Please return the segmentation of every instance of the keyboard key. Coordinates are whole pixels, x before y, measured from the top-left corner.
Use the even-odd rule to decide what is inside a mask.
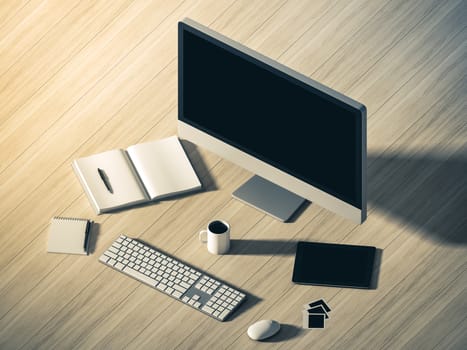
[[[106,254],[105,255],[113,259],[116,259],[117,258],[117,254],[116,254],[113,252],[108,251],[104,253]]]
[[[151,278],[131,268],[127,266],[127,267],[124,268],[123,272],[143,282],[152,286],[155,286],[156,282]]]
[[[222,312],[219,316],[220,319],[223,320],[225,319],[230,312],[230,310],[226,310]]]
[[[187,289],[179,285],[174,285],[174,289],[178,290],[179,292],[184,293]]]
[[[104,254],[100,256],[99,261],[105,264],[110,258]]]
[[[212,314],[215,310],[210,307],[206,305],[202,307],[202,310],[210,314]]]
[[[160,283],[155,287],[158,289],[162,291],[163,291],[165,290],[167,286],[165,285],[166,284]]]
[[[125,267],[122,263],[118,262],[113,266],[117,269],[120,270],[121,270]]]
[[[179,283],[181,284],[180,285],[183,287],[188,289],[190,286],[191,285],[183,281]]]
[[[175,290],[172,292],[172,296],[177,297],[175,298],[180,298],[182,295],[182,293],[178,292],[180,291]]]

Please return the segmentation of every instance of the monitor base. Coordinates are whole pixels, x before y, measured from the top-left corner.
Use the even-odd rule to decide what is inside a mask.
[[[237,199],[285,223],[297,210],[305,201],[305,199],[265,179],[255,175],[233,192],[232,196]]]

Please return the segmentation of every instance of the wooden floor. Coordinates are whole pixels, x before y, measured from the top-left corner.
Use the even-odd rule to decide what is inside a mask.
[[[0,6],[0,261],[0,349],[116,349],[121,348],[146,349],[467,349],[467,59],[466,2],[461,0],[309,0],[157,0],[149,1],[127,0],[2,0]],[[311,203],[292,223],[283,224],[231,198],[231,192],[252,174],[188,142],[183,143],[206,189],[202,193],[106,215],[95,216],[70,165],[74,158],[176,134],[177,111],[177,21],[187,16],[367,105],[368,111],[368,220],[359,226]],[[98,263],[98,256],[121,233],[140,238],[248,292],[251,297],[230,322],[221,323]],[[299,240],[373,245],[383,250],[377,289],[363,290],[293,285],[291,281],[295,244]],[[91,218],[96,222],[94,250],[89,257],[45,253],[50,218],[55,215]],[[232,255],[212,256],[198,243],[197,232],[212,218],[225,218],[232,225]],[[332,309],[324,330],[301,329],[301,305],[323,297]],[[247,326],[260,319],[274,319],[282,323],[282,331],[268,342],[256,343],[246,337]]]

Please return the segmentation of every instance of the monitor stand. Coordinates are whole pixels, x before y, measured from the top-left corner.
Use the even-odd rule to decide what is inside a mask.
[[[235,198],[283,222],[287,221],[305,201],[305,199],[265,179],[255,175],[236,190],[232,195]]]

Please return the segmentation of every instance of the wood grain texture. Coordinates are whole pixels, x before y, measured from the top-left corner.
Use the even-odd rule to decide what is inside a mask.
[[[273,349],[465,349],[467,345],[467,148],[466,81],[467,63],[467,7],[462,0],[325,1],[283,0],[173,0],[61,1],[51,0],[7,1],[0,2],[0,245],[0,349],[102,348],[161,349]],[[182,142],[203,183],[203,192],[110,214],[95,216],[70,166],[73,158],[176,134],[177,111],[177,22],[187,16],[364,103],[368,109],[368,219],[362,226],[354,224],[311,203],[292,223],[283,224],[231,198],[231,193],[252,174],[189,142]],[[122,233],[140,238],[248,292],[250,297],[230,322],[220,323],[98,263],[97,257]],[[377,289],[367,290],[301,286],[290,281],[297,240],[373,245],[382,250]],[[45,253],[50,218],[56,215],[92,218],[95,222],[93,252],[87,257]],[[197,233],[212,217],[228,219],[232,227],[232,254],[213,257],[197,242]],[[325,297],[332,310],[324,330],[301,330],[301,305]],[[250,323],[267,318],[277,319],[283,326],[280,333],[267,342],[252,342],[245,333]]]

